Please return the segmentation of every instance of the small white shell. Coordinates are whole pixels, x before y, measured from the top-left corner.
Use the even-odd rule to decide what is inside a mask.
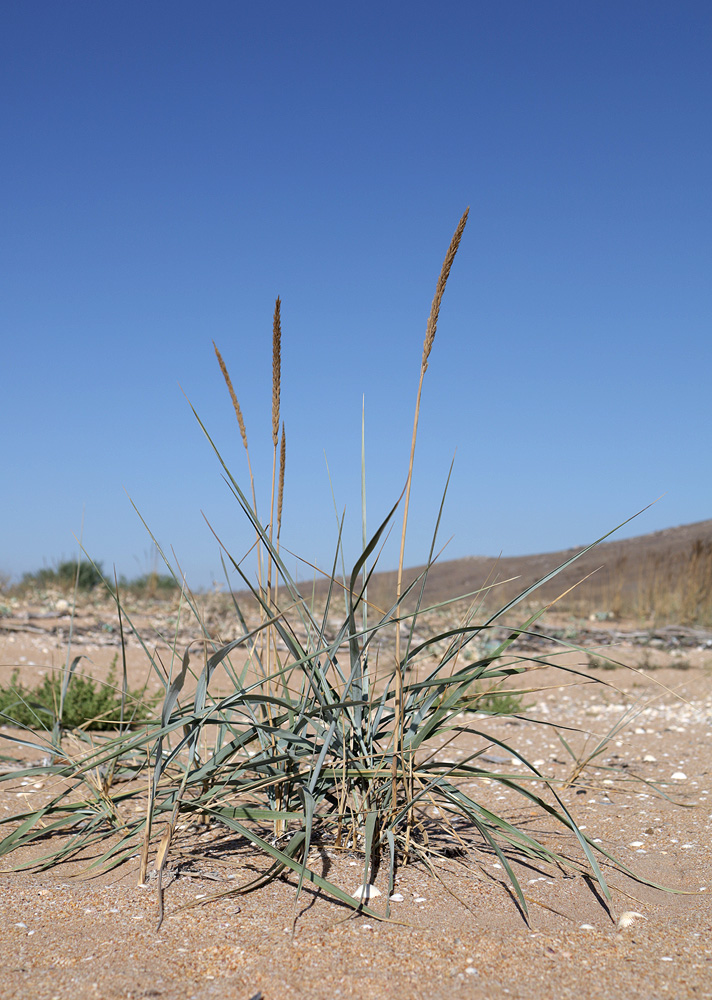
[[[681,781],[687,780],[687,776],[683,771],[678,771],[673,773],[671,777],[672,780]]]
[[[632,911],[626,911],[620,915],[617,925],[617,929],[621,930],[631,926],[636,919],[641,919],[645,920],[647,919],[643,914]]]
[[[588,923],[584,923],[580,925],[580,929],[589,930],[595,930],[594,926]]]
[[[392,901],[396,902],[400,902],[404,901],[404,896],[400,893],[395,893],[389,897],[391,902]]]
[[[374,885],[370,884],[366,884],[358,887],[352,892],[352,898],[363,900],[366,900],[377,897],[382,895],[381,891]]]

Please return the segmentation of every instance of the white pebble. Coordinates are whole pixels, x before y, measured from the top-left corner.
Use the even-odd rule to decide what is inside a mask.
[[[399,902],[404,901],[404,896],[400,893],[395,893],[389,897],[390,901]]]
[[[687,775],[681,771],[677,771],[671,775],[672,780],[682,781],[687,780]]]
[[[469,966],[465,969],[465,973],[468,975],[479,975],[478,971],[475,967],[471,966]]]
[[[586,923],[580,925],[580,929],[589,930],[595,930],[595,928],[593,925]]]
[[[643,846],[643,842],[638,841],[634,841],[629,844],[630,847],[634,847],[636,848],[641,847]]]
[[[645,754],[642,759],[645,762],[657,762],[657,758],[655,757],[651,754]]]
[[[366,884],[356,888],[351,894],[353,898],[357,899],[366,900],[380,896],[381,896],[381,891],[374,885],[370,884]]]

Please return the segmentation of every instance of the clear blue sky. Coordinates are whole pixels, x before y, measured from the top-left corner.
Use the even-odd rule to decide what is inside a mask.
[[[1,571],[16,574],[74,556],[82,519],[84,544],[94,557],[132,577],[151,568],[151,542],[126,496],[128,492],[165,548],[173,546],[192,584],[203,587],[222,571],[202,510],[237,556],[253,539],[179,387],[189,396],[240,482],[247,483],[244,453],[211,345],[215,338],[229,367],[245,417],[264,510],[271,471],[271,318],[276,295],[283,299],[282,409],[288,441],[283,544],[322,564],[330,563],[336,534],[325,452],[339,508],[347,507],[346,556],[355,559],[360,535],[361,399],[365,393],[369,522],[374,527],[404,483],[425,324],[442,259],[461,212],[470,204],[470,219],[449,284],[424,389],[407,562],[423,562],[452,454],[458,452],[441,532],[450,556],[521,554],[587,543],[662,494],[666,497],[623,532],[634,535],[712,516],[710,349],[712,326],[712,4],[705,2],[388,2],[142,2],[5,1],[0,34],[1,329]]]

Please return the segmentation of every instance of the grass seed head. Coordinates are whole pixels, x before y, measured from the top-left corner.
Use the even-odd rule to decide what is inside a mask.
[[[281,361],[281,301],[278,295],[276,301],[273,320],[273,383],[272,406],[272,435],[274,448],[278,446],[280,414]]]
[[[220,369],[230,394],[231,399],[238,423],[244,447],[249,452],[244,420],[240,406],[224,360],[214,341],[213,345]]]
[[[422,374],[427,370],[428,360],[433,344],[436,331],[440,307],[451,268],[453,263],[468,219],[469,211],[468,206],[459,222],[443,263],[434,298],[432,303],[427,325],[421,365]]]

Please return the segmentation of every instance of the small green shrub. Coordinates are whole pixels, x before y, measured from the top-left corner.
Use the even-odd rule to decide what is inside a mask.
[[[604,656],[599,656],[592,654],[587,655],[589,669],[596,670],[602,670],[609,671],[617,669],[618,664]]]
[[[476,684],[472,692],[463,699],[459,707],[461,711],[466,712],[480,713],[490,715],[513,715],[523,710],[522,694],[495,686],[484,688]]]
[[[64,729],[80,729],[105,730],[117,727],[121,719],[121,691],[116,686],[115,671],[112,667],[105,682],[98,682],[92,677],[80,673],[71,677],[65,696],[61,720],[57,719],[61,699],[62,677],[61,673],[47,674],[35,688],[25,687],[19,679],[19,671],[15,670],[7,687],[0,686],[0,721],[36,729],[51,729],[58,720]],[[157,701],[157,697],[147,697],[141,691],[127,691],[124,709],[124,720],[136,722],[147,719]]]
[[[20,584],[25,587],[39,587],[43,588],[55,586],[63,590],[71,590],[76,585],[80,591],[89,591],[103,583],[101,562],[96,564],[86,560],[82,560],[78,563],[74,561],[63,561],[55,568],[46,567],[33,572],[24,574]]]
[[[175,578],[169,575],[152,572],[130,580],[120,579],[120,590],[128,591],[135,596],[144,597],[166,597],[178,592],[180,588]]]
[[[497,688],[482,692],[478,709],[476,709],[480,712],[492,715],[513,715],[523,710],[522,696],[519,693]]]

